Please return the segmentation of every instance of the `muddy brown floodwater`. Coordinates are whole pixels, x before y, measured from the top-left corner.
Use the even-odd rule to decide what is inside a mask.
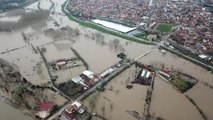
[[[128,57],[133,59],[152,48],[154,46],[145,45],[128,41],[123,39],[80,26],[63,15],[48,14],[45,12],[34,11],[38,8],[38,2],[37,2],[25,8],[29,10],[16,10],[1,14],[1,16],[8,15],[4,19],[0,18],[0,22],[1,30],[5,30],[0,32],[0,57],[9,61],[15,64],[19,67],[20,73],[27,79],[34,84],[46,84],[50,79],[48,75],[47,70],[41,57],[35,50],[36,47],[45,47],[47,51],[44,54],[47,60],[50,61],[62,58],[76,57],[70,49],[71,45],[83,58],[88,64],[91,71],[99,73],[120,60],[115,56],[121,52],[127,53]],[[156,76],[154,87],[153,96],[151,104],[151,115],[164,118],[166,120],[202,120],[202,118],[195,106],[192,105],[185,96],[186,94],[193,99],[204,113],[209,120],[213,119],[212,109],[213,111],[213,89],[202,83],[207,83],[213,87],[213,74],[194,64],[169,53],[164,54],[156,48],[153,52],[142,58],[139,61],[146,64],[159,65],[163,64],[167,67],[176,69],[191,75],[199,80],[198,84],[184,94],[179,93],[161,79]],[[133,110],[138,111],[141,116],[144,112],[143,107],[147,88],[139,85],[134,85],[133,89],[129,90],[125,88],[126,80],[131,78],[132,68],[130,68],[112,80],[106,87],[109,88],[113,87],[113,91],[107,90],[102,93],[96,93],[92,95],[85,100],[85,103],[91,111],[98,112],[105,111],[105,117],[111,120],[134,120],[134,118],[127,113],[126,110]],[[16,118],[20,117],[21,120],[25,119],[25,116],[16,110],[12,110],[6,103],[0,102],[0,119],[5,119],[11,117],[11,114],[17,114]],[[71,36],[62,32],[55,32],[59,35],[64,37],[54,37],[49,34],[47,36],[46,31],[52,29],[56,31],[67,26],[79,30],[79,35],[75,36]],[[62,13],[61,6],[66,0],[52,0],[54,4],[52,11]],[[40,9],[50,9],[52,4],[49,0],[40,0]],[[67,79],[80,73],[85,69],[83,68],[78,70],[72,75],[61,74],[61,77],[65,75]],[[94,106],[90,99],[93,99],[97,97],[97,101]],[[24,41],[23,33],[27,35],[28,39]],[[10,111],[9,115],[2,113],[6,111]],[[56,23],[60,26],[55,25]]]
[[[127,89],[126,86],[127,85],[131,84],[131,81],[133,81],[135,76],[134,71],[135,73],[135,66],[132,66],[118,76],[114,78],[111,82],[106,85],[106,89],[103,93],[97,92],[92,95],[83,101],[86,106],[88,106],[89,110],[90,111],[98,114],[109,120],[128,120],[135,119],[126,111],[137,111],[142,118],[143,115],[145,102],[147,89],[148,87],[137,84],[134,84],[132,89]],[[97,118],[93,118],[94,120]]]
[[[204,113],[207,117],[209,120],[213,119],[213,116],[210,111],[212,110],[213,104],[213,89],[209,88],[209,87],[202,84],[202,82],[205,82],[211,85],[213,85],[213,74],[212,74],[204,69],[190,62],[178,57],[177,56],[170,53],[166,53],[166,55],[165,55],[157,50],[154,51],[154,52],[148,55],[139,61],[146,63],[147,64],[164,64],[165,66],[179,70],[193,76],[199,80],[198,84],[197,84],[191,89],[184,94],[180,94],[175,90],[171,88],[168,84],[161,80],[162,79],[157,78],[155,84],[155,88],[153,95],[153,100],[151,104],[151,110],[155,115],[156,116],[162,116],[163,118],[175,120],[186,119],[186,120],[191,119],[199,120],[203,118],[201,116],[192,104],[185,98],[185,94],[189,96],[194,100]]]
[[[20,111],[12,107],[7,104],[4,104],[6,103],[0,101],[0,119],[3,120],[34,120],[28,116],[22,115],[24,114]]]

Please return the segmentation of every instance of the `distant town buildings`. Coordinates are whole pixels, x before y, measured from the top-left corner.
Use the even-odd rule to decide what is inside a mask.
[[[153,0],[150,6],[150,0],[142,0],[144,1],[138,0],[137,1],[131,0],[121,0],[117,1],[113,0],[97,0],[99,1],[89,0],[86,1],[82,0],[72,0],[68,6],[68,10],[75,16],[81,19],[86,20],[91,20],[95,18],[112,19],[122,20],[134,22],[139,25],[142,23],[152,29],[159,23],[168,23],[174,25],[171,33],[169,39],[174,41],[188,49],[193,50],[194,53],[201,54],[211,55],[212,57],[213,51],[213,20],[212,8],[207,8],[200,3],[192,1],[162,0]],[[148,36],[151,40],[155,38],[154,36]],[[199,42],[200,46],[198,48],[197,45]]]

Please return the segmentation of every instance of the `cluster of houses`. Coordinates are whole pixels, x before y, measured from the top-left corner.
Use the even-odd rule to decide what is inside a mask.
[[[197,50],[207,55],[212,55],[213,48],[213,44],[212,25],[213,25],[212,18],[212,12],[197,2],[191,1],[161,0],[156,0],[156,4],[154,5],[155,9],[152,9],[153,5],[150,6],[150,0],[146,0],[140,1],[135,2],[134,0],[120,0],[119,2],[115,2],[115,0],[101,0],[97,1],[91,0],[83,1],[85,0],[74,0],[68,4],[68,10],[74,14],[79,14],[80,18],[88,19],[92,19],[97,16],[101,16],[103,18],[116,20],[114,19],[125,20],[133,21],[139,23],[142,21],[151,28],[159,23],[168,23],[172,24],[176,26],[173,30],[171,34],[170,38],[175,41],[179,44],[185,47],[190,49]],[[197,42],[198,43],[203,46],[197,48]],[[150,36],[151,40],[154,36]],[[128,6],[125,5],[128,3]],[[213,63],[213,59],[211,62]]]
[[[168,81],[172,79],[173,75],[173,71],[172,71],[168,69],[161,69],[159,72],[159,76],[166,81]]]
[[[77,15],[83,19],[89,19],[93,17],[91,16],[96,16],[116,18],[123,20],[129,20],[137,22],[143,21],[141,20],[144,16],[148,16],[152,13],[148,12],[151,11],[151,8],[149,8],[149,0],[138,1],[130,0],[121,0],[117,1],[113,0],[97,0],[99,1],[90,0],[84,1],[86,0],[74,0],[68,4],[68,10],[72,12],[72,14]]]
[[[87,120],[91,118],[90,112],[89,114],[85,106],[83,106],[80,102],[76,101],[75,101],[69,105],[66,109],[64,109],[63,113],[61,115],[61,119],[64,120]],[[43,119],[47,118],[50,114],[51,111],[53,111],[54,107],[55,106],[53,102],[47,101],[43,102],[41,102],[38,107],[38,111],[36,112],[36,116],[39,118]]]
[[[94,73],[88,70],[83,71],[80,75],[79,75],[73,78],[72,79],[72,80],[74,83],[83,85],[85,89],[87,89],[91,87],[93,85],[101,79]]]
[[[129,62],[128,59],[124,59],[126,60],[121,60],[121,61],[105,70],[99,74],[98,75],[88,70],[83,71],[81,74],[73,78],[72,79],[73,82],[77,84],[80,84],[84,86],[85,90],[89,88],[94,85],[94,84],[100,80],[105,78],[117,70],[120,66],[126,62]]]
[[[65,120],[79,120],[84,119],[82,120],[87,120],[91,118],[91,115],[87,112],[86,107],[81,104],[80,102],[76,101],[73,102],[73,103],[64,110],[61,116],[62,119]]]

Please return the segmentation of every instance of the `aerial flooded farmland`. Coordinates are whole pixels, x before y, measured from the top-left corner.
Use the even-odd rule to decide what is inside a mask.
[[[109,25],[108,27],[91,21],[97,20],[104,21],[99,17],[90,19],[86,11],[77,17],[78,9],[71,5],[82,6],[83,2],[78,2],[71,0],[39,0],[22,8],[0,13],[0,100],[0,119],[11,120],[9,119],[26,120],[37,119],[60,120],[77,119],[82,120],[86,120],[90,119],[95,120],[161,120],[209,120],[213,119],[212,108],[213,110],[213,76],[210,64],[198,64],[192,60],[187,59],[175,45],[167,45],[168,33],[157,33],[161,35],[155,35],[155,31],[144,36],[149,29],[145,30],[138,25],[134,26],[126,26],[123,22],[108,20],[115,23]],[[138,38],[134,35],[126,33],[113,28],[113,24],[125,26],[132,29],[127,32],[133,33],[143,31],[142,38]],[[154,1],[145,0],[144,4],[152,6]],[[68,12],[75,12],[75,17]],[[148,42],[141,39],[150,39]],[[66,9],[67,6],[73,10]],[[120,15],[122,20],[124,15]],[[126,2],[121,0],[122,4]],[[98,14],[103,14],[99,11]],[[139,18],[135,18],[139,21]]]

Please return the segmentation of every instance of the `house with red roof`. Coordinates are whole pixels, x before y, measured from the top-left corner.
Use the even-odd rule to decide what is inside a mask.
[[[172,76],[173,72],[171,70],[167,69],[161,69],[159,72],[159,76],[168,81],[172,79]]]
[[[63,113],[62,117],[64,118],[62,119],[69,120],[77,120],[76,116],[77,115],[73,113],[69,113],[65,110]]]
[[[52,109],[54,105],[54,103],[49,101],[45,102],[41,102],[39,105],[39,110],[44,111],[48,111],[52,110]]]
[[[44,119],[45,118],[48,116],[49,116],[50,112],[53,108],[54,107],[54,103],[49,101],[47,101],[39,103],[38,107],[38,111],[36,112],[36,116],[37,116]]]
[[[70,106],[66,108],[62,114],[62,116],[63,120],[78,120],[76,119],[80,120],[78,119],[79,117],[77,116],[84,114],[86,111],[85,107],[79,102],[78,101],[74,101]],[[86,118],[85,120],[87,120]]]

